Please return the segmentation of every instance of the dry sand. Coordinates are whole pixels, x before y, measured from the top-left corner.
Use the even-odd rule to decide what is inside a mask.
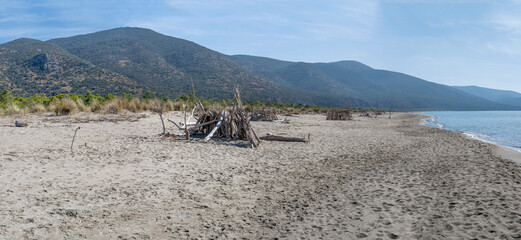
[[[160,138],[161,126],[158,116],[149,113],[143,118],[138,113],[123,116],[84,114],[62,117],[48,117],[43,114],[0,118],[0,239],[271,239],[275,238],[296,239],[521,239],[521,165],[499,156],[496,146],[467,138],[459,134],[420,125],[421,116],[409,114],[395,114],[392,119],[355,117],[355,121],[326,121],[322,115],[307,115],[288,117],[291,123],[254,122],[257,132],[300,137],[311,133],[311,143],[263,142],[259,149],[252,150],[246,142],[215,140],[204,144],[200,138],[187,142]],[[14,119],[30,122],[28,128],[14,128]],[[70,147],[74,131],[79,126],[73,154]],[[168,118],[181,121],[181,113],[169,113]]]

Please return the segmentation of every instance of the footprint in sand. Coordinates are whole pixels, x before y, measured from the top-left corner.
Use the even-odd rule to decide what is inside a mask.
[[[356,234],[356,237],[361,238],[366,238],[369,236],[367,234],[363,233],[360,233]]]
[[[393,233],[389,233],[388,236],[390,239],[398,239],[399,237],[399,236]]]

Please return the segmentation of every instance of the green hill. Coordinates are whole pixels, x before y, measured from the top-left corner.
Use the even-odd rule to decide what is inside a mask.
[[[348,97],[332,97],[319,93],[301,91],[292,89],[267,80],[249,71],[222,54],[185,40],[160,34],[151,30],[138,28],[119,28],[115,29],[66,38],[54,39],[48,42],[60,47],[72,54],[110,71],[123,75],[137,82],[150,88],[159,95],[173,97],[192,92],[192,80],[197,95],[206,98],[224,99],[233,97],[233,85],[247,86],[244,89],[244,99],[248,101],[263,100],[261,101],[277,102],[332,105],[345,105],[350,102],[363,104],[363,101],[353,100]]]
[[[374,107],[389,108],[409,110],[497,110],[502,109],[507,110],[518,109],[515,107],[490,101],[447,86],[430,82],[408,75],[391,71],[377,70],[356,61],[344,61],[328,63],[312,63],[290,62],[267,58],[242,55],[229,57],[240,65],[284,86],[311,91],[326,92],[331,95],[348,95],[365,101]]]
[[[374,69],[357,61],[343,61],[328,63],[314,63],[294,62],[244,55],[228,56],[186,40],[164,35],[148,29],[136,28],[119,28],[110,30],[64,38],[54,39],[45,42],[29,39],[20,39],[0,45],[0,89],[5,88],[17,94],[26,95],[36,93],[56,94],[61,93],[84,93],[88,91],[99,94],[131,92],[139,95],[144,91],[150,91],[158,96],[175,98],[183,94],[192,93],[192,81],[197,96],[209,99],[227,99],[233,97],[233,85],[244,86],[243,99],[250,102],[258,100],[270,102],[332,106],[374,107],[409,110],[510,110],[519,108],[485,99],[451,87],[426,81],[412,76],[395,72]]]
[[[106,70],[98,67],[71,54],[60,48],[48,43],[36,40],[24,38],[13,41],[0,45],[0,89],[9,89],[15,94],[24,96],[31,95],[35,93],[44,93],[52,95],[62,93],[85,93],[89,91],[100,94],[129,92],[131,93],[140,94],[143,89],[140,85],[126,77]]]
[[[509,105],[521,107],[521,93],[519,93],[514,91],[485,88],[476,86],[453,86],[457,89],[479,97],[487,99],[496,102]]]

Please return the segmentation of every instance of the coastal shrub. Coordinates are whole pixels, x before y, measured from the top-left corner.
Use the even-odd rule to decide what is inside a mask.
[[[70,98],[66,97],[68,98],[63,98],[57,105],[55,110],[54,111],[56,116],[63,115],[69,115],[78,112],[78,109],[75,101]]]
[[[180,101],[177,101],[173,102],[173,111],[184,111],[184,103]]]
[[[90,92],[82,95],[74,94],[60,94],[48,97],[44,94],[37,94],[27,97],[15,96],[8,90],[2,90],[0,93],[0,110],[2,115],[18,114],[23,113],[31,113],[49,111],[61,115],[71,114],[78,111],[90,112],[98,112],[102,110],[111,113],[120,113],[126,110],[134,112],[138,112],[154,110],[154,105],[160,107],[162,102],[164,106],[163,112],[174,111],[184,111],[185,107],[190,112],[199,100],[206,110],[215,109],[220,110],[233,108],[230,100],[219,100],[198,98],[193,94],[183,95],[173,100],[167,97],[160,99],[155,97],[153,93],[148,92],[144,94],[142,98],[138,98],[131,94],[126,93],[119,96],[108,94],[104,96],[96,95]],[[296,114],[309,113],[322,114],[328,111],[331,107],[322,107],[313,105],[273,103],[267,102],[256,101],[251,103],[243,102],[245,109],[250,112],[257,107],[271,107],[276,108],[278,113],[287,113]]]
[[[138,112],[138,104],[137,106],[135,101],[129,101],[126,105],[126,109],[132,112]]]
[[[86,106],[87,105],[91,105],[95,99],[95,97],[90,91],[88,92],[86,93],[88,94],[85,94],[84,98]]]
[[[101,111],[102,107],[102,106],[99,101],[98,99],[94,99],[90,104],[90,111],[93,112],[97,112]]]
[[[10,115],[23,113],[23,109],[20,108],[19,105],[13,102],[12,102],[5,104],[4,112],[6,115]]]
[[[78,98],[78,99],[75,100],[77,106],[79,111],[84,112],[90,112],[90,107],[85,104],[83,99]]]
[[[149,100],[155,98],[155,95],[149,91],[148,91],[141,97],[144,99]]]
[[[123,112],[126,106],[125,102],[126,101],[121,98],[116,98],[111,101],[105,104],[103,110],[107,113],[113,114],[117,114]]]
[[[135,112],[139,112],[143,111],[144,107],[144,103],[139,99],[137,98],[135,98],[131,100],[128,105],[129,105],[129,110]]]
[[[165,112],[169,111],[173,111],[174,109],[174,103],[172,101],[168,100],[164,102],[164,110]]]
[[[9,103],[11,103],[14,98],[12,94],[9,90],[5,89],[1,94],[0,92],[0,108],[1,108],[5,109]]]
[[[47,107],[50,112],[56,112],[57,106],[58,108],[57,104],[58,105],[56,100],[54,101],[49,102]]]
[[[29,112],[34,113],[43,112],[47,111],[47,110],[43,104],[41,103],[37,103],[35,104],[30,106],[29,108]]]
[[[125,93],[121,96],[126,99],[127,102],[131,102],[132,101],[134,97],[132,93]]]
[[[111,94],[107,94],[104,99],[103,102],[106,102],[111,101],[115,99],[115,95]]]

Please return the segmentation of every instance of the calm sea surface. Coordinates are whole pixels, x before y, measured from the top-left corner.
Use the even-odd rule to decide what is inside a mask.
[[[467,112],[422,112],[423,115],[431,116],[432,118],[427,121],[427,125],[448,130],[462,133],[470,137],[482,140],[488,142],[513,148],[521,152],[521,111],[469,111]]]

